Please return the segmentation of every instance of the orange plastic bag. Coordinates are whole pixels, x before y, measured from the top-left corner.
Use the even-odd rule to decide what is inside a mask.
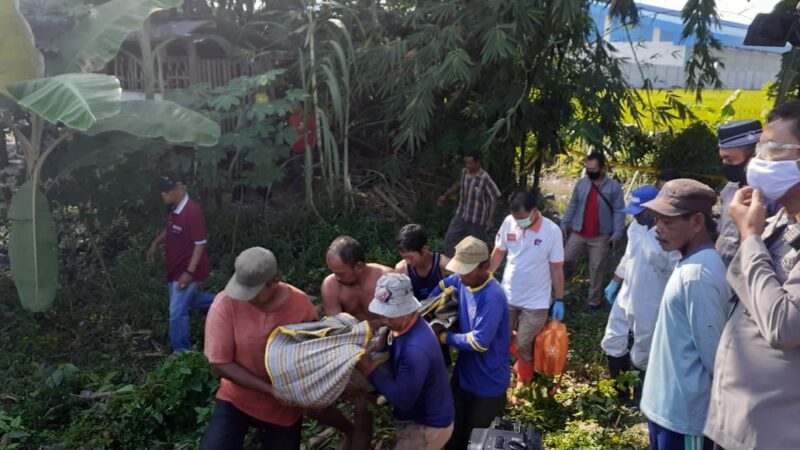
[[[534,371],[553,377],[563,374],[565,368],[569,344],[569,340],[566,327],[563,323],[557,320],[552,320],[547,323],[542,331],[536,337],[534,349]]]

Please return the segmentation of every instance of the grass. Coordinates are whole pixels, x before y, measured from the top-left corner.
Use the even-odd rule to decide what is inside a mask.
[[[711,125],[715,125],[721,121],[748,119],[758,119],[764,121],[773,103],[767,96],[766,90],[740,90],[737,98],[732,104],[734,114],[722,117],[722,107],[737,90],[715,90],[703,91],[702,102],[697,102],[693,92],[678,90],[671,91],[665,90],[658,90],[651,93],[650,99],[653,105],[657,107],[665,104],[668,94],[671,93],[679,97],[699,119]],[[646,111],[642,116],[645,129],[654,131],[653,123]],[[676,123],[676,128],[681,129],[691,124],[692,120],[685,121]],[[641,89],[639,93],[643,99],[647,100],[647,93]],[[632,118],[628,115],[625,120],[633,122]]]

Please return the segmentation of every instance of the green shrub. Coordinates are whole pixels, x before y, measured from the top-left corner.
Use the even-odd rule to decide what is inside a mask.
[[[213,405],[213,396],[218,386],[218,380],[212,373],[204,356],[196,352],[186,352],[169,358],[157,366],[140,386],[124,386],[116,391],[106,404],[79,412],[65,432],[63,444],[68,448],[88,448],[105,449],[109,448],[138,449],[172,448],[175,443],[197,441],[205,426]]]

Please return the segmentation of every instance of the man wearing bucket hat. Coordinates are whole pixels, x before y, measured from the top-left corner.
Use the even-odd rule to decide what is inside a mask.
[[[612,305],[605,332],[601,345],[608,358],[609,372],[612,378],[617,378],[619,374],[630,370],[632,363],[643,381],[654,329],[664,288],[675,264],[679,258],[678,253],[664,251],[656,239],[653,217],[646,211],[642,204],[654,199],[660,191],[655,186],[647,185],[637,188],[632,192],[629,203],[623,211],[635,218],[627,230],[628,242],[625,253],[617,268],[613,279],[605,291],[607,301]],[[634,340],[629,354],[629,332],[633,332]],[[633,402],[638,401],[641,389],[636,388]],[[620,393],[623,398],[630,399],[626,391]]]
[[[716,225],[711,217],[711,210],[716,201],[716,194],[711,188],[697,181],[688,179],[677,179],[666,183],[655,199],[643,204],[656,218],[656,238],[665,251],[679,250],[681,257],[666,283],[653,336],[640,408],[648,420],[651,449],[706,448],[713,444],[702,436],[708,411],[715,357],[722,330],[731,307],[731,289],[725,278],[725,266],[713,245],[712,235]]]
[[[438,287],[431,293],[432,298],[448,287],[454,287],[459,294],[458,332],[442,332],[439,337],[441,343],[454,347],[458,350],[458,358],[453,372],[452,387],[455,406],[455,418],[453,434],[446,448],[450,450],[462,450],[466,448],[472,428],[487,428],[494,418],[502,415],[506,401],[506,393],[510,380],[510,330],[507,298],[501,286],[488,271],[490,262],[488,247],[485,242],[469,235],[455,246],[455,255],[445,267],[454,274],[441,281]]]
[[[395,273],[384,274],[378,281],[374,298],[369,305],[369,311],[378,316],[381,322],[392,331],[391,352],[392,374],[376,369],[367,352],[359,361],[358,367],[368,378],[372,384],[394,407],[394,415],[397,420],[395,450],[440,450],[452,435],[454,415],[453,399],[449,384],[447,368],[437,338],[428,323],[420,319],[420,302],[414,297],[411,281],[406,275]]]
[[[267,339],[274,329],[282,325],[314,321],[318,319],[317,312],[307,295],[298,289],[279,280],[275,256],[268,249],[253,247],[242,252],[235,260],[235,272],[223,291],[217,295],[210,309],[206,322],[205,353],[214,372],[221,378],[213,414],[200,445],[201,450],[241,449],[249,428],[256,428],[263,448],[293,450],[300,449],[303,410],[284,404],[269,383],[264,360]]]
[[[740,188],[748,185],[746,174],[748,164],[755,155],[756,146],[762,133],[762,126],[759,120],[739,120],[721,124],[717,129],[719,152],[723,168],[723,173],[728,182],[720,193],[720,207],[719,236],[716,243],[717,249],[726,265],[729,265],[740,245],[739,233],[737,228],[730,217],[729,208],[735,192]],[[774,215],[781,207],[775,202],[767,202],[767,217]]]

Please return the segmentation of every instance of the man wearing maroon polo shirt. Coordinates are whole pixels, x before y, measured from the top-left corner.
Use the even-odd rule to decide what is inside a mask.
[[[153,263],[158,245],[165,243],[167,270],[170,297],[170,316],[169,331],[171,344],[175,352],[179,353],[189,350],[191,346],[189,309],[194,308],[208,310],[215,295],[199,291],[199,285],[209,277],[210,271],[206,247],[206,231],[203,215],[199,206],[189,198],[182,177],[162,177],[161,190],[162,199],[170,208],[166,221],[166,228],[154,239],[147,253],[147,260]]]

